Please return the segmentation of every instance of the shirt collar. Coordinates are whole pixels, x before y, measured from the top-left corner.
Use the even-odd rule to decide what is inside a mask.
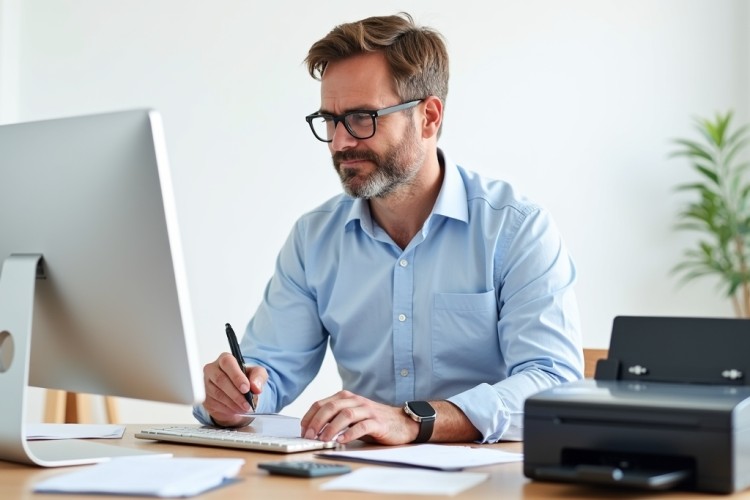
[[[461,175],[458,166],[447,157],[440,148],[438,151],[438,158],[441,166],[444,172],[443,183],[432,212],[431,216],[436,214],[468,223],[468,205],[466,189]]]
[[[438,147],[437,151],[439,163],[444,172],[443,183],[428,221],[435,215],[439,215],[468,223],[468,206],[466,189],[457,165],[452,162]],[[372,235],[374,231],[369,205],[365,199],[355,198],[346,221],[346,225],[355,220],[359,220],[362,228],[368,233]]]

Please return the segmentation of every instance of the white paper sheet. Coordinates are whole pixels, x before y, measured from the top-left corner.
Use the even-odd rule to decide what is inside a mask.
[[[110,424],[54,424],[44,423],[32,424],[25,424],[26,436],[27,440],[77,439],[98,438],[121,439],[125,430],[125,426]]]
[[[166,497],[193,496],[226,483],[236,476],[244,463],[244,459],[198,458],[133,458],[129,457],[115,459],[68,473],[63,473],[38,483],[34,487],[35,492],[59,493],[132,495]]]
[[[256,432],[272,436],[281,437],[300,437],[301,432],[300,419],[296,417],[292,417],[279,414],[254,414],[254,419],[249,426]]]
[[[290,416],[279,413],[272,413],[252,412],[247,413],[241,413],[237,415],[258,418],[269,418],[278,419],[295,420],[299,421],[300,419],[297,417]]]
[[[318,457],[347,459],[377,463],[388,463],[414,466],[442,470],[460,470],[467,467],[474,467],[502,463],[523,461],[523,454],[482,447],[457,446],[425,444],[411,446],[395,447],[373,450],[363,450],[319,452]]]
[[[488,474],[471,472],[449,472],[414,469],[378,467],[363,467],[321,485],[321,490],[337,490],[360,491],[379,493],[441,495],[455,495],[478,484],[487,479]]]

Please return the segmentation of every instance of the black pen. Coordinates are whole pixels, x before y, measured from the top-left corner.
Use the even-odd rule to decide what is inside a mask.
[[[225,330],[229,343],[232,355],[233,355],[244,374],[246,374],[244,360],[234,331],[229,323],[225,323]],[[256,408],[253,398],[252,392],[249,389],[245,396],[245,397],[254,412]]]

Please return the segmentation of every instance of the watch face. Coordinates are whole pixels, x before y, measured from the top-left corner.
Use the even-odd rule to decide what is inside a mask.
[[[436,413],[433,407],[428,403],[424,401],[411,401],[407,403],[411,411],[418,416],[424,418],[435,417]]]

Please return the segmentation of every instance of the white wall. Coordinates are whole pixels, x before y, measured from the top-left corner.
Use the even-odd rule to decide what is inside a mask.
[[[9,42],[4,28],[0,37],[0,105],[16,108],[14,114],[0,113],[0,121],[24,120],[146,106],[158,107],[164,117],[202,359],[206,363],[226,348],[221,326],[227,321],[244,326],[259,301],[277,252],[297,216],[340,190],[325,147],[313,139],[302,116],[319,107],[318,83],[309,78],[302,63],[308,47],[337,23],[404,10],[446,35],[451,58],[451,84],[441,145],[460,165],[511,182],[552,211],[577,262],[580,276],[578,292],[586,346],[607,347],[613,317],[619,314],[732,316],[732,310],[710,279],[680,288],[668,272],[694,237],[672,230],[680,201],[671,188],[690,176],[686,163],[668,159],[671,138],[692,134],[691,117],[732,109],[743,123],[750,114],[750,45],[746,27],[750,18],[747,2],[702,0],[497,0],[493,2],[386,0],[376,4],[335,0],[323,2],[228,0],[131,0],[123,2],[92,0],[31,0],[19,2],[0,0],[0,21],[13,15],[19,28],[17,42]],[[122,401],[123,421],[190,421],[187,408]],[[300,415],[311,401],[335,391],[341,385],[329,359],[314,385],[287,412]]]
[[[19,0],[0,0],[0,123],[11,122],[17,120],[18,97],[19,49],[20,30],[19,21],[20,7]]]

